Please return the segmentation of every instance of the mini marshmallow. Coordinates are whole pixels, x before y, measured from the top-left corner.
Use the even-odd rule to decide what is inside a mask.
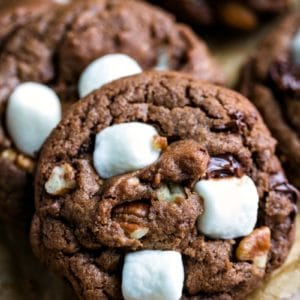
[[[55,0],[53,1],[59,4],[69,4],[71,0]]]
[[[125,258],[122,277],[122,292],[125,300],[179,300],[182,295],[184,276],[184,269],[181,254],[175,251],[145,250],[127,254]]]
[[[292,41],[291,47],[292,49],[292,55],[294,60],[297,65],[300,65],[300,29],[299,29],[294,37]]]
[[[169,56],[168,54],[165,50],[161,50],[160,52],[159,50],[157,65],[156,63],[155,70],[159,71],[163,71],[171,69],[170,68]]]
[[[106,128],[96,135],[96,141],[93,156],[95,169],[102,178],[108,178],[113,176],[143,168],[155,162],[159,157],[161,151],[162,150],[154,146],[154,138],[159,135],[154,127],[149,125],[137,122],[132,122],[130,123],[118,124]]]
[[[29,82],[18,85],[9,98],[6,113],[6,122],[8,131],[15,144],[19,150],[28,155],[33,157],[43,144],[53,129],[59,122],[61,118],[61,106],[59,98],[53,90],[46,86],[38,83]]]
[[[204,199],[204,212],[198,219],[198,230],[209,237],[217,239],[230,239],[248,235],[252,232],[256,223],[257,219],[258,203],[259,199],[256,187],[254,183],[250,177],[245,175],[239,179],[234,177],[230,178],[217,179],[201,180],[195,185],[195,191]]]
[[[137,74],[142,72],[141,68],[135,60],[128,56],[123,54],[108,54],[93,61],[83,72],[79,80],[78,88],[80,97],[84,97],[94,90],[98,89],[103,85],[112,81],[123,77],[132,75]]]

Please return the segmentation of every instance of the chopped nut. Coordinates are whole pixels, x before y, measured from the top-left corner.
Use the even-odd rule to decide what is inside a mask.
[[[17,157],[17,158],[16,162],[19,167],[25,171],[28,172],[32,173],[35,167],[35,161],[30,158],[22,154],[19,154]]]
[[[256,28],[258,24],[258,23],[257,19],[255,15],[250,9],[243,5],[238,3],[233,2],[229,2],[221,6],[218,12],[221,19],[227,24],[231,26],[239,29],[248,30],[252,30]]]
[[[121,226],[123,230],[124,230],[126,234],[128,234],[130,238],[135,239],[140,239],[146,235],[148,233],[149,229],[149,228],[143,226],[137,225],[139,224],[125,223],[121,223]]]
[[[167,138],[165,137],[159,136],[155,136],[153,140],[153,147],[158,150],[165,150],[167,148],[168,144]]]
[[[35,165],[35,164],[34,160],[29,157],[22,154],[18,154],[17,151],[16,151],[12,149],[5,149],[0,155],[1,158],[6,159],[12,162],[18,166],[18,167],[27,172],[32,173],[34,169]]]
[[[249,235],[242,239],[237,248],[236,253],[237,259],[243,261],[253,261],[254,265],[261,269],[265,268],[267,263],[268,253],[271,246],[271,235],[269,227],[261,227],[256,229]]]
[[[178,201],[184,199],[185,199],[185,194],[183,188],[179,185],[173,184],[167,185],[163,184],[160,188],[157,189],[157,197],[159,201],[165,201],[169,202]]]
[[[155,186],[159,186],[161,182],[161,174],[159,173],[157,173],[154,178],[154,182],[153,182]]]
[[[129,178],[127,181],[128,185],[135,186],[136,186],[140,183],[139,178],[135,177],[131,177],[133,178]]]
[[[149,207],[147,204],[141,203],[133,203],[125,206],[120,206],[115,209],[115,214],[120,218],[122,218],[122,216],[134,215],[134,216],[142,218],[147,217],[149,211]]]
[[[6,159],[12,162],[16,162],[15,161],[17,157],[17,152],[12,149],[7,149],[2,152],[1,153],[0,157],[4,159]]]
[[[68,192],[76,187],[76,182],[74,178],[75,176],[73,168],[68,164],[62,164],[64,165],[54,167],[50,176],[48,180],[45,185],[46,192],[52,195],[62,195]]]

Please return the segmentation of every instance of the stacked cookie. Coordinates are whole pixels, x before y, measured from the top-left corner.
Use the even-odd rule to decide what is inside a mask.
[[[176,70],[192,74],[196,77],[215,82],[223,82],[221,73],[209,53],[205,44],[186,26],[175,23],[172,17],[154,7],[133,1],[79,0],[67,5],[62,5],[50,3],[30,2],[26,5],[7,7],[9,14],[5,11],[0,21],[7,23],[9,19],[13,25],[7,28],[7,37],[1,47],[0,84],[1,123],[0,135],[0,202],[2,219],[17,221],[15,220],[29,221],[33,211],[32,178],[39,149],[50,132],[60,119],[61,113],[81,96],[108,80],[154,68]],[[110,70],[102,74],[106,79],[90,73],[104,69]],[[21,15],[18,22],[13,21],[16,15]],[[105,57],[101,60],[106,54],[123,54]],[[124,65],[115,72],[115,66]]]
[[[74,0],[70,3],[50,2],[42,3],[30,1],[6,7],[6,13],[0,16],[0,22],[9,24],[1,36],[0,93],[0,200],[2,220],[25,226],[31,222],[30,238],[34,253],[49,268],[68,280],[80,299],[170,300],[189,299],[243,299],[285,261],[294,240],[298,192],[288,181],[276,155],[276,143],[255,107],[242,95],[216,85],[224,83],[223,75],[203,42],[186,26],[175,22],[173,17],[156,7],[134,0]],[[263,116],[282,145],[277,124],[289,134],[284,140],[297,145],[297,119],[299,41],[297,33],[299,16],[295,15],[283,23],[273,55],[262,61],[264,51],[269,51],[269,39],[245,69],[241,82],[242,91],[262,110]],[[287,5],[282,1],[260,7],[255,0],[243,5],[254,10],[280,10]],[[284,152],[280,147],[280,159],[297,161],[298,148]],[[261,101],[268,101],[276,114],[275,118]],[[290,132],[286,130],[285,113],[291,118]],[[213,2],[210,8],[222,11],[224,7]],[[297,170],[290,177],[297,184]],[[223,5],[234,5],[230,0]],[[295,159],[289,153],[296,153]]]

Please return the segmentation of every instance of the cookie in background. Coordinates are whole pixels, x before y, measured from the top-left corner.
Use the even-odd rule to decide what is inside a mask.
[[[174,22],[173,17],[160,9],[143,2],[128,0],[79,0],[67,5],[51,4],[46,12],[17,27],[13,18],[8,18],[14,28],[1,46],[0,85],[0,114],[1,119],[0,132],[0,215],[7,221],[17,222],[22,221],[29,222],[33,209],[33,176],[38,153],[43,143],[60,119],[62,113],[81,96],[85,95],[106,82],[128,75],[151,69],[166,69],[182,71],[201,79],[219,83],[223,82],[222,73],[207,49],[206,44],[196,36],[189,27]],[[12,5],[9,15],[13,15],[20,10],[19,6]],[[40,4],[33,1],[30,8],[39,10]],[[98,77],[97,70],[102,70],[102,78]]]
[[[279,157],[291,182],[300,188],[300,10],[288,15],[274,27],[272,31],[267,34],[243,68],[241,75],[239,86],[240,91],[250,99],[257,107],[261,113],[267,125],[278,142],[277,149]]]
[[[161,0],[153,0],[151,1],[168,9],[177,15],[179,19],[194,25],[208,27],[215,26],[224,27],[224,25],[228,27],[243,31],[250,31],[258,28],[264,20],[284,12],[288,10],[296,0],[269,0],[265,1],[255,0],[228,0],[224,1],[216,0]]]

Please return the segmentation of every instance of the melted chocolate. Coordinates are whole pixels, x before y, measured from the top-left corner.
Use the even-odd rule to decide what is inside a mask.
[[[278,173],[271,176],[270,177],[270,188],[275,191],[281,193],[289,195],[290,198],[296,203],[299,198],[299,193],[297,189],[295,187],[288,183],[283,173]]]
[[[224,154],[226,155],[222,155],[215,157],[211,157],[208,165],[207,172],[207,178],[215,178],[236,177],[242,177],[244,173],[241,165],[233,156],[229,154]]]
[[[214,125],[211,127],[211,131],[214,132],[218,133],[221,132],[227,132],[234,133],[238,132],[238,127],[235,121],[231,121],[229,122],[224,124]]]
[[[245,126],[244,117],[240,112],[236,112],[230,117],[232,117],[232,121],[230,121],[224,124],[214,125],[211,127],[211,131],[219,133],[220,132],[224,132],[237,133],[242,131]]]
[[[293,63],[291,58],[289,61],[278,61],[272,64],[269,71],[270,79],[275,86],[277,90],[282,92],[287,93],[296,98],[296,99],[300,97],[300,67]]]

